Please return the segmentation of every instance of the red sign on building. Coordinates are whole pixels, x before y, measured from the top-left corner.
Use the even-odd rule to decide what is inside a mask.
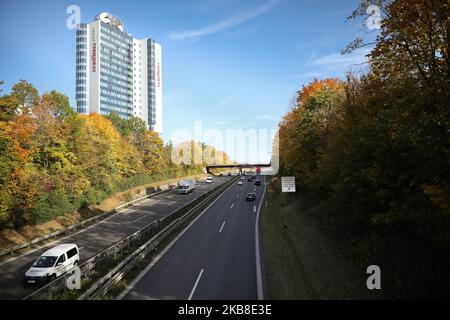
[[[91,60],[92,68],[92,72],[96,72],[96,43],[94,42],[92,46],[92,53]]]
[[[158,62],[157,67],[157,87],[159,88],[161,84],[160,81],[160,65]]]

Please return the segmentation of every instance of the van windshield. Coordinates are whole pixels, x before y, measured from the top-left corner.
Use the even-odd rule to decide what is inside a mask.
[[[33,265],[33,267],[42,268],[46,268],[53,267],[56,261],[57,257],[55,256],[41,256]]]

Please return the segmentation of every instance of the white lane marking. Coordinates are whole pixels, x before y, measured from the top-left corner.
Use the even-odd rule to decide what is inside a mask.
[[[192,298],[194,294],[201,277],[204,271],[204,269],[201,269],[201,270],[194,285],[190,294],[188,300],[192,300]]]
[[[257,209],[255,204],[253,207],[253,212],[255,212],[256,214]]]
[[[230,208],[231,210],[232,208],[233,210],[234,204],[233,202]]]
[[[124,216],[128,215],[128,214],[136,211],[138,209],[133,209],[129,211],[128,211],[123,214]]]
[[[201,216],[221,198],[225,194],[235,185],[232,184],[221,194],[202,211],[183,231],[163,249],[164,250],[154,258],[151,263],[146,266],[144,270],[139,273],[137,277],[133,280],[131,282],[116,298],[116,300],[122,300],[136,285],[153,267],[164,255],[168,251],[172,248],[175,243],[182,237]]]
[[[255,248],[256,262],[257,294],[258,300],[263,300],[264,298],[263,286],[262,275],[261,261],[260,254],[259,230],[260,213],[262,202],[263,201],[266,190],[265,177],[263,177],[264,181],[264,187],[260,202],[258,208],[255,225]]]
[[[219,233],[221,233],[223,229],[226,222],[227,221],[223,221],[223,222],[219,231]]]
[[[132,223],[138,222],[139,221],[147,217],[148,215],[147,214],[139,218],[132,221]]]

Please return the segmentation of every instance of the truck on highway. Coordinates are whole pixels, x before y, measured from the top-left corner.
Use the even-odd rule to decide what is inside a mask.
[[[195,189],[195,181],[190,179],[185,179],[187,180],[183,180],[178,183],[178,193],[181,194],[187,194],[191,192]]]

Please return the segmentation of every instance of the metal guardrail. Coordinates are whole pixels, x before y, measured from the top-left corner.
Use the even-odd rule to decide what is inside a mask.
[[[169,215],[146,226],[101,252],[87,260],[79,266],[81,273],[81,277],[85,282],[95,277],[96,273],[101,273],[102,268],[107,269],[111,267],[107,262],[108,259],[113,260],[118,256],[122,256],[134,246],[138,242],[150,237],[157,239],[156,236],[165,230],[169,230],[168,227],[181,218],[173,220],[176,214],[183,211],[186,206],[173,212]],[[66,281],[73,274],[69,272],[35,291],[22,299],[27,300],[52,300],[56,295],[61,295],[67,292]],[[228,185],[228,182],[218,186],[198,199],[205,197],[200,203],[186,213],[183,217],[202,204],[209,199],[224,187]],[[123,264],[119,263],[110,273]],[[160,242],[156,242],[155,246]],[[145,244],[141,246],[147,247]],[[133,200],[138,201],[139,199]],[[104,278],[102,277],[99,281]],[[234,179],[229,180],[233,181]]]
[[[63,235],[69,232],[78,228],[82,228],[86,225],[97,220],[100,220],[106,216],[118,212],[122,209],[130,206],[141,201],[172,190],[171,187],[174,187],[170,185],[168,189],[155,192],[121,205],[111,210],[81,221],[61,230],[40,237],[18,245],[9,248],[5,250],[0,252],[0,257],[9,254],[13,254],[17,251],[25,248],[29,248],[33,245],[58,236]]]

